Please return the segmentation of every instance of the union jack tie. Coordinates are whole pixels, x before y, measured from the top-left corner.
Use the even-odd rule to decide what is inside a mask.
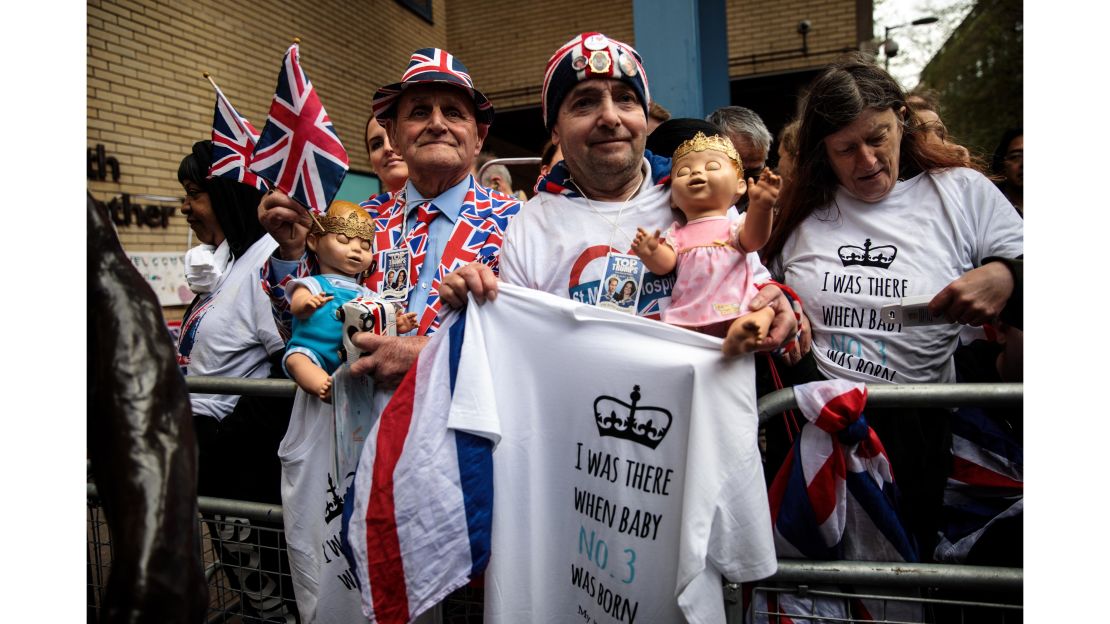
[[[417,222],[406,238],[406,244],[410,253],[410,268],[412,275],[410,284],[414,285],[418,283],[422,275],[423,264],[426,253],[429,234],[430,223],[442,213],[440,209],[430,202],[425,201],[417,207]],[[432,267],[434,277],[435,267]]]

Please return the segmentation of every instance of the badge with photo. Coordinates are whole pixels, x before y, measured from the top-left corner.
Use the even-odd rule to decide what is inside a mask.
[[[637,305],[645,269],[642,260],[634,255],[610,253],[607,257],[606,270],[600,284],[596,305],[603,308],[634,314],[638,311]]]
[[[383,279],[380,295],[385,301],[397,301],[402,302],[406,301],[410,287],[409,281],[411,273],[409,263],[409,253],[405,247],[388,249],[382,253]]]

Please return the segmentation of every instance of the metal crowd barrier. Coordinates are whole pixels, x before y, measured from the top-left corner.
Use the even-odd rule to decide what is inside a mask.
[[[730,582],[724,586],[728,623],[746,622],[741,597],[745,592],[754,604],[751,621],[760,623],[799,622],[885,622],[1022,622],[1023,569],[981,566],[871,562],[780,560],[777,574],[746,589]],[[283,588],[289,586],[280,506],[198,496],[210,600],[209,622],[270,622],[264,611],[292,598]],[[867,387],[869,407],[945,407],[968,406],[993,407],[1021,405],[1023,384],[942,384]],[[94,484],[88,484],[87,537],[89,621],[95,621],[103,600],[112,559],[112,547]],[[292,397],[297,386],[285,380],[249,380],[222,377],[186,377],[191,392]],[[437,615],[440,622],[469,624],[481,621],[481,601],[474,589],[454,595]],[[797,406],[792,387],[762,396],[757,403],[760,422]],[[848,607],[843,613],[815,615],[818,602],[846,604],[861,600],[881,606],[863,617]],[[230,544],[257,554],[236,561],[216,554]],[[264,558],[280,562],[275,568],[265,568]],[[917,616],[905,620],[906,606]],[[791,611],[800,604],[809,607]],[[254,582],[261,576],[269,581]]]

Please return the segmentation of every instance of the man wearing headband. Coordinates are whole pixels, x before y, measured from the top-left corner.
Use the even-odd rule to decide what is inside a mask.
[[[380,336],[365,332],[355,335],[354,342],[367,354],[351,366],[353,375],[371,374],[380,385],[396,387],[440,322],[440,282],[452,271],[474,261],[496,275],[505,222],[519,210],[520,201],[493,195],[470,175],[495,114],[489,100],[476,89],[466,67],[446,50],[427,48],[415,51],[400,81],[377,90],[373,100],[373,113],[408,166],[409,179],[398,193],[380,195],[361,204],[375,220],[375,245],[378,252],[376,267],[363,283],[371,289],[382,293],[388,273],[407,276],[406,283],[398,285],[406,292],[407,311],[418,314],[416,336]],[[287,239],[290,220],[305,225],[309,216],[281,193],[272,193],[265,198],[259,212],[268,229]],[[283,244],[276,262],[301,258],[295,272],[308,273],[302,233],[298,227],[299,244]],[[279,290],[297,274],[280,279],[270,271],[271,292]]]
[[[640,55],[628,45],[596,32],[582,33],[559,48],[547,63],[541,105],[546,125],[563,154],[563,161],[537,184],[538,194],[528,202],[508,229],[501,262],[502,280],[592,304],[596,301],[609,254],[628,254],[637,227],[666,229],[675,218],[666,182],[670,161],[645,151],[650,90]],[[479,302],[497,297],[497,277],[487,268],[473,263],[445,278],[440,293],[447,305],[462,307],[471,291]],[[777,314],[761,350],[773,349],[794,336],[797,320],[788,300],[775,285],[764,288],[750,303],[753,311],[771,304]],[[657,276],[646,270],[635,314],[656,319],[669,304],[674,275]],[[769,281],[769,274],[752,253],[749,260],[756,282]]]

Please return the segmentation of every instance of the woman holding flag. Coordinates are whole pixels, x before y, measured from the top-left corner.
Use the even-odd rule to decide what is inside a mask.
[[[178,363],[184,375],[209,375],[244,378],[283,377],[280,362],[285,349],[272,315],[269,300],[258,284],[260,266],[277,245],[256,220],[256,207],[262,195],[257,188],[223,177],[207,178],[213,162],[213,142],[199,140],[179,165],[178,176],[187,196],[180,210],[201,243],[186,254],[186,277],[196,296],[184,315],[177,351]],[[290,398],[197,394],[190,395],[198,448],[198,495],[279,504],[281,469],[276,450],[287,428],[293,403]],[[245,608],[261,617],[295,616],[296,609],[288,579],[268,578],[257,570],[288,569],[288,562],[266,561],[284,555],[284,543],[259,544],[267,536],[281,536],[275,531],[254,532],[246,519],[212,524],[210,530],[233,587],[253,590],[246,593]],[[263,557],[263,564],[253,571],[246,566],[255,557]]]

